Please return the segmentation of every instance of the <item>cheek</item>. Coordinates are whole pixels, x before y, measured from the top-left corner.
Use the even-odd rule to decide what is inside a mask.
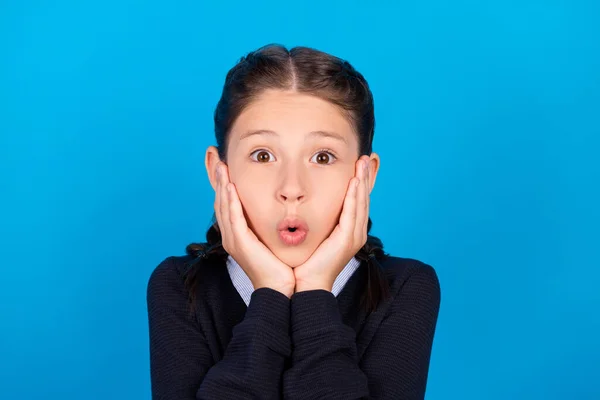
[[[351,177],[347,178],[345,176],[335,179],[331,179],[324,183],[322,181],[317,187],[320,189],[314,193],[314,210],[317,215],[317,219],[323,221],[324,229],[329,232],[335,228],[342,210],[348,184]]]
[[[268,223],[269,211],[269,203],[265,200],[268,196],[267,189],[263,183],[245,179],[237,181],[239,182],[236,186],[243,210],[249,226],[252,230],[256,232],[256,228],[264,228]]]
[[[315,194],[319,199],[319,204],[324,205],[323,209],[324,208],[336,209],[341,207],[343,203],[345,195],[346,189],[346,184],[344,183],[336,182],[338,183],[326,185]]]

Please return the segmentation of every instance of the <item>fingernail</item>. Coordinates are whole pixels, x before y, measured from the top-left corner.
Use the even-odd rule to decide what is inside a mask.
[[[218,178],[222,177],[221,176],[221,169],[220,165],[217,165],[216,172],[217,179]]]

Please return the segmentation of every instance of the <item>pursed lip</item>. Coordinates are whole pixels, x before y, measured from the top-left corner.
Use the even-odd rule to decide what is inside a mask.
[[[278,231],[287,230],[291,227],[298,229],[296,230],[309,231],[308,226],[305,221],[301,218],[297,216],[287,216],[282,220],[278,223],[277,228]]]

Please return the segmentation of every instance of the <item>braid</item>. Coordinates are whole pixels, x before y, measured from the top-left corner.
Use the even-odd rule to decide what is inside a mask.
[[[389,297],[390,291],[389,286],[380,261],[385,257],[389,255],[383,251],[383,244],[380,239],[374,236],[368,235],[367,241],[356,255],[356,258],[367,263],[367,280],[364,291],[361,296],[360,304],[368,313],[376,310],[379,304]],[[368,226],[368,232],[373,222],[369,219]]]
[[[195,257],[187,263],[185,274],[185,286],[188,293],[188,300],[193,311],[196,298],[196,289],[199,283],[199,273],[204,262],[225,261],[228,255],[222,245],[220,230],[219,230],[215,215],[213,215],[212,224],[206,234],[207,243],[192,243],[186,246],[186,254]]]

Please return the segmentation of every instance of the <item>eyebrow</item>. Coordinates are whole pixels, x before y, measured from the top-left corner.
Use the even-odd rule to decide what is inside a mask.
[[[318,131],[313,131],[309,132],[308,136],[326,137],[335,139],[343,142],[347,144],[346,138],[339,134],[334,132],[328,131],[316,130]],[[244,133],[240,136],[240,141],[247,138],[251,136],[257,135],[280,136],[277,132],[270,130],[261,129],[259,130],[255,130]]]

